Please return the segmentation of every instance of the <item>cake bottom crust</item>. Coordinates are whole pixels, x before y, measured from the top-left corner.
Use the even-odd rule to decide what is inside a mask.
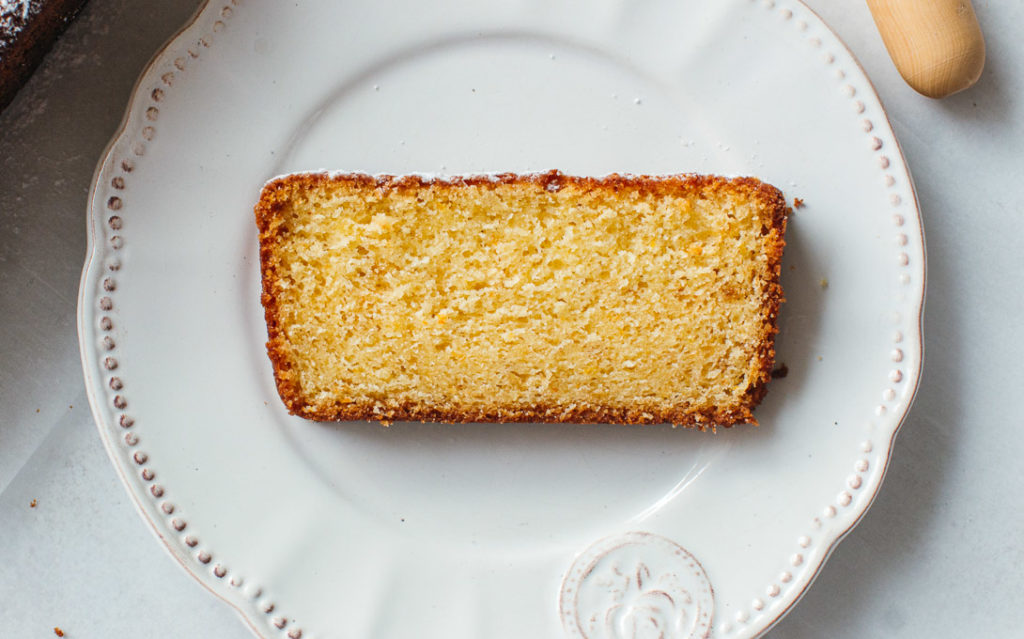
[[[731,426],[743,423],[759,425],[751,410],[763,399],[767,389],[766,384],[760,384],[748,394],[747,405],[725,411],[718,409],[693,409],[686,407],[656,408],[627,408],[582,404],[563,406],[538,405],[527,407],[449,408],[409,403],[394,407],[340,403],[325,407],[311,406],[282,388],[281,394],[290,413],[308,419],[319,421],[378,421],[386,425],[398,421],[453,423],[557,423],[637,425],[662,423],[705,430]]]

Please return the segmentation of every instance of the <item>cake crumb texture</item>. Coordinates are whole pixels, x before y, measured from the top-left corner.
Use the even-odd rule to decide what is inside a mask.
[[[777,314],[782,298],[779,276],[788,208],[780,191],[755,179],[689,175],[574,177],[555,173],[438,178],[312,173],[291,174],[267,183],[256,206],[269,353],[280,397],[291,413],[315,420],[667,423],[705,428],[755,422],[752,410],[763,397],[773,364]]]

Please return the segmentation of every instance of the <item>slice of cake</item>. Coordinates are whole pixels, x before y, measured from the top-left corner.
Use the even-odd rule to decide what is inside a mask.
[[[528,175],[505,174],[437,179],[356,174],[294,174],[270,181],[255,208],[259,231],[268,349],[280,395],[290,413],[316,420],[667,423],[705,428],[755,421],[752,410],[764,395],[773,363],[777,313],[782,299],[779,277],[788,208],[780,191],[757,180],[687,175],[576,177],[553,172]]]

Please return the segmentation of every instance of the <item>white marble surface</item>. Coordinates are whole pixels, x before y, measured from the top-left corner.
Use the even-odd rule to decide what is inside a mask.
[[[969,91],[938,102],[922,98],[905,86],[891,64],[863,2],[811,0],[807,3],[830,23],[862,62],[888,109],[918,186],[928,245],[928,294],[925,317],[926,361],[918,399],[899,437],[886,482],[872,510],[839,547],[802,601],[768,637],[1015,637],[1024,572],[1024,512],[1017,497],[1024,486],[1024,418],[1014,404],[1024,389],[1024,343],[1014,331],[1024,325],[1024,234],[1020,231],[1024,204],[1024,51],[1018,35],[1024,12],[1021,2],[975,3],[988,43],[989,60],[980,83]],[[103,449],[87,406],[75,332],[76,295],[85,249],[85,202],[95,163],[118,125],[134,81],[148,59],[187,19],[199,3],[194,0],[154,3],[143,0],[93,0],[0,120],[0,311],[6,324],[0,338],[0,637],[49,637],[57,625],[72,639],[128,636],[245,638],[252,635],[238,618],[175,565],[134,510]]]

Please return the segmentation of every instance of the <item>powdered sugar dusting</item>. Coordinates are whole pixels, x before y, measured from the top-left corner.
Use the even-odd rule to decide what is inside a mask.
[[[33,8],[31,0],[0,0],[0,48],[4,47],[9,39],[20,31],[28,20]]]
[[[500,181],[501,176],[514,174],[526,178],[534,178],[541,177],[553,170],[516,172],[506,170],[498,171],[470,171],[463,173],[416,171],[399,173],[373,172],[363,170],[321,169],[288,172],[276,175],[265,182],[264,186],[296,176],[324,176],[330,180],[345,176],[367,176],[377,180],[383,180],[407,178],[417,178],[424,181],[457,182],[463,180],[486,180],[494,182]],[[585,175],[561,174],[567,177],[588,177],[600,179],[615,176],[626,178],[658,178],[677,177],[684,178],[696,175],[695,173],[659,174],[636,174],[628,172],[608,172]],[[723,172],[719,177],[728,178],[736,178],[745,176]]]
[[[6,19],[10,16],[14,16],[20,13],[22,21],[28,19],[31,4],[30,0],[0,0],[0,16]]]

